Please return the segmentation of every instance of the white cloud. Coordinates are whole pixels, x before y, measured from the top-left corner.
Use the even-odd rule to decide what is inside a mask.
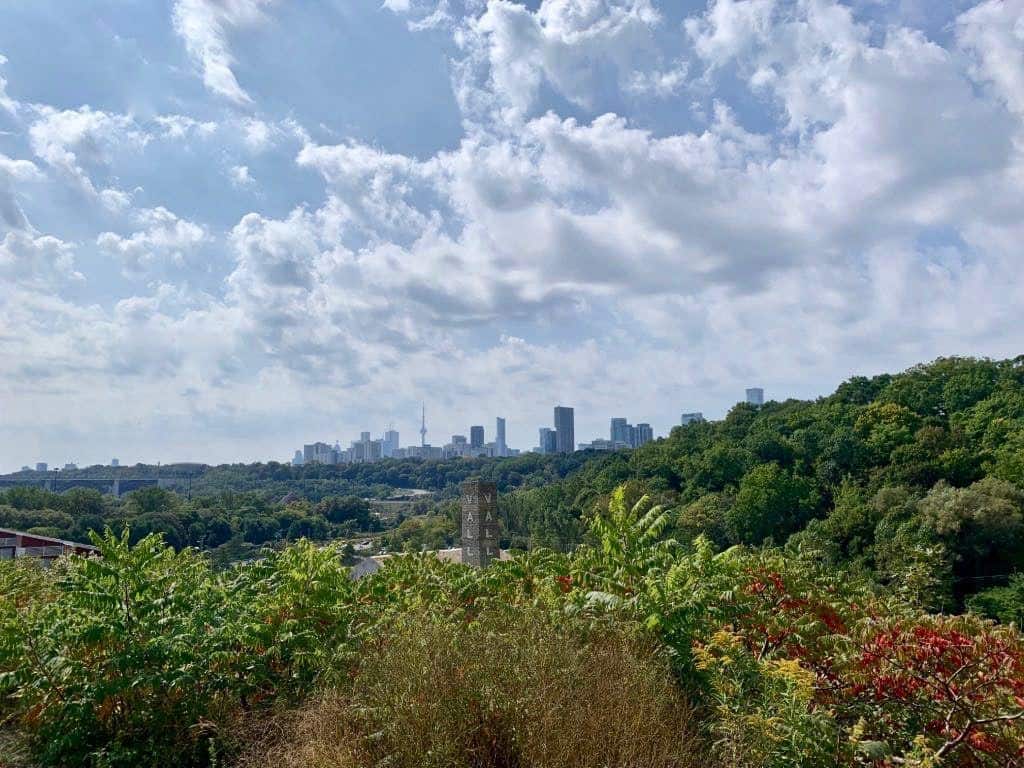
[[[661,15],[649,0],[544,0],[534,14],[522,5],[506,0],[490,0],[484,13],[467,28],[469,45],[481,49],[489,68],[489,78],[496,96],[522,114],[532,109],[542,82],[548,82],[566,98],[583,106],[590,106],[601,83],[597,62],[610,62],[618,69],[624,84],[628,83],[633,69],[630,63],[635,49],[650,45],[650,31],[660,23]]]
[[[677,94],[686,82],[688,70],[686,62],[679,61],[668,69],[647,71],[634,71],[624,86],[626,90],[639,95],[648,95],[660,98],[666,98]]]
[[[16,229],[28,229],[30,225],[17,199],[16,182],[22,182],[33,181],[41,179],[41,174],[35,164],[27,160],[13,159],[0,152],[0,222],[5,228]]]
[[[202,226],[180,218],[164,207],[159,208],[142,210],[137,218],[145,228],[126,237],[110,232],[102,232],[97,239],[97,245],[106,252],[115,254],[120,258],[123,272],[132,277],[143,276],[155,267],[172,266],[183,267],[199,247],[210,240],[210,236]]]
[[[175,31],[184,39],[188,53],[201,69],[205,86],[212,92],[238,104],[248,104],[252,99],[239,84],[232,69],[234,61],[226,38],[234,30],[262,22],[265,18],[264,9],[272,4],[275,0],[177,0],[174,7],[173,19]]]
[[[172,114],[156,116],[155,121],[162,130],[164,137],[174,139],[182,139],[192,135],[206,138],[212,135],[218,129],[218,124],[213,121],[200,121],[185,115]]]
[[[978,60],[978,73],[982,80],[991,82],[1010,108],[1019,114],[1024,114],[1024,0],[987,0],[962,14],[957,20],[957,32],[960,43]]]
[[[74,254],[72,245],[50,235],[36,236],[25,232],[11,231],[0,242],[0,275],[4,280],[16,285],[39,286],[52,286],[68,280],[80,280],[84,277],[74,269]]]
[[[7,79],[2,75],[0,75],[0,108],[13,115],[17,113],[19,104],[7,94]],[[7,58],[0,54],[0,67],[4,66],[7,62]]]
[[[255,179],[250,175],[249,168],[243,165],[236,165],[229,168],[229,177],[235,187],[246,187],[255,183]]]
[[[96,197],[114,210],[124,208],[129,202],[128,193],[115,188],[97,189],[86,166],[104,168],[114,153],[143,148],[150,139],[149,134],[140,128],[132,116],[91,109],[88,105],[74,110],[58,110],[46,105],[34,105],[36,118],[29,127],[28,135],[33,152],[46,163],[72,181],[88,194]]]

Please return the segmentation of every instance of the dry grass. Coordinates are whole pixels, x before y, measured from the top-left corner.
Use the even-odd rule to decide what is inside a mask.
[[[579,630],[558,626],[539,614],[516,617],[515,627],[496,617],[469,626],[419,617],[407,620],[365,655],[349,690],[333,692],[270,724],[272,733],[242,761],[247,768],[278,766],[286,768],[351,768],[383,765],[398,768],[691,768],[702,758],[692,712],[680,696],[664,661],[645,645],[614,630],[594,632],[584,644]]]

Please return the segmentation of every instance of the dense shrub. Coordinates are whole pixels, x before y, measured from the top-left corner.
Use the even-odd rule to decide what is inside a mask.
[[[386,765],[396,768],[466,766],[481,768],[588,768],[592,766],[674,768],[700,765],[703,754],[691,711],[675,686],[664,657],[621,627],[585,628],[536,610],[505,609],[489,610],[470,622],[424,613],[407,614],[390,630],[370,640],[350,686],[330,692],[277,724],[275,742],[259,744],[247,761],[252,765],[329,768]]]

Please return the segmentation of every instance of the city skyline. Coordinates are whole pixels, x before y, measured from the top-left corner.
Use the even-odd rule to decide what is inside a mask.
[[[326,463],[354,463],[396,457],[450,458],[459,455],[513,456],[531,452],[558,453],[567,445],[573,446],[568,452],[587,449],[610,450],[640,446],[657,438],[667,436],[673,427],[706,420],[701,412],[683,413],[676,423],[661,431],[644,421],[631,425],[624,417],[610,417],[610,438],[598,436],[591,440],[575,440],[575,411],[574,407],[554,406],[552,422],[558,423],[560,411],[566,413],[569,435],[558,443],[556,427],[541,426],[537,428],[539,436],[538,445],[516,448],[508,444],[506,435],[507,417],[495,417],[494,441],[486,442],[486,426],[472,424],[467,431],[471,437],[452,432],[448,442],[438,445],[424,443],[426,404],[420,403],[420,442],[400,446],[400,433],[390,422],[377,438],[372,430],[359,430],[359,439],[350,441],[348,448],[344,448],[342,438],[334,438],[333,443],[317,440],[293,451],[291,458],[264,457],[255,461],[276,461],[295,464],[315,462]],[[764,388],[748,388],[741,403],[760,405],[764,402]],[[57,465],[36,461],[34,471],[57,471]],[[428,448],[442,453],[421,456],[415,448]],[[464,446],[465,450],[449,455],[445,453],[454,444]],[[751,391],[759,392],[762,402],[751,403]],[[120,467],[120,460],[115,458],[105,465],[114,468]],[[209,463],[193,459],[181,459],[181,463]],[[488,446],[493,453],[473,452]],[[550,433],[550,445],[545,445],[544,433]],[[64,469],[77,469],[78,465],[65,463]],[[480,430],[478,443],[472,438],[476,430]],[[30,465],[22,465],[19,471],[31,471]],[[104,466],[98,463],[85,463],[81,466]],[[370,454],[370,443],[378,443]],[[0,473],[15,471],[0,468]]]

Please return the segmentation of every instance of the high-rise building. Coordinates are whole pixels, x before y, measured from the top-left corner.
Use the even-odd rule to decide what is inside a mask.
[[[654,440],[653,430],[649,423],[640,423],[636,425],[635,432],[635,447],[639,447]]]
[[[496,456],[503,456],[507,455],[506,431],[506,420],[502,417],[496,417],[496,438],[495,440],[496,450]]]
[[[470,447],[474,449],[482,449],[484,445],[485,435],[483,426],[471,426],[470,431]]]
[[[115,468],[120,466],[119,459],[117,458],[112,458],[110,462],[110,466]]]
[[[575,450],[574,431],[574,411],[572,407],[556,406],[554,409],[554,424],[556,439],[556,452],[561,453],[571,453]]]
[[[35,471],[40,472],[48,472],[48,464],[45,462],[37,462],[35,466]]]
[[[696,423],[703,423],[705,420],[701,412],[695,412],[691,413],[685,413],[681,415],[680,424],[683,426],[687,426]]]
[[[304,462],[304,458],[302,450],[296,450],[293,458],[291,462],[292,466],[301,466]]]
[[[631,444],[629,437],[629,425],[626,418],[611,418],[610,431],[610,439],[613,445],[617,443],[622,443],[627,445]]]
[[[547,454],[556,452],[556,435],[554,430],[548,427],[543,427],[539,429],[539,452],[543,454]]]
[[[746,391],[746,402],[751,405],[760,406],[764,404],[764,390],[761,388],[748,388]]]
[[[383,455],[385,458],[394,456],[395,452],[399,449],[399,432],[390,428],[384,433],[383,444]]]

